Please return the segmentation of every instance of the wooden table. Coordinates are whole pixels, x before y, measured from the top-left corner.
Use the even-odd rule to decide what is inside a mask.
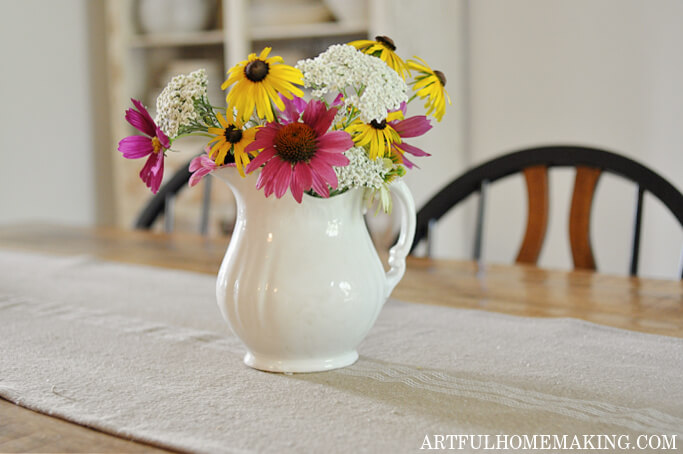
[[[485,310],[523,316],[556,317],[571,317],[625,329],[679,337],[683,337],[683,281],[665,281],[612,276],[580,271],[571,272],[543,270],[532,266],[513,266],[491,265],[482,270],[470,261],[449,261],[409,258],[406,275],[391,296],[405,301]],[[50,226],[20,226],[0,229],[0,248],[67,255],[88,254],[102,259],[216,274],[229,239],[177,234],[169,235],[106,229],[84,229]],[[0,452],[166,452],[156,448],[125,440],[22,408],[0,399]]]

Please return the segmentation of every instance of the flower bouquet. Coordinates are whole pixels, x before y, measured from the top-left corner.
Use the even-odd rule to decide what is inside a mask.
[[[424,99],[427,112],[440,121],[446,107],[445,77],[420,60],[401,61],[390,38],[378,37],[376,41],[359,41],[331,47],[315,58],[299,61],[296,67],[287,66],[280,57],[270,57],[270,47],[231,68],[222,89],[230,88],[226,108],[211,106],[206,95],[207,80],[203,70],[175,77],[158,98],[156,122],[138,100],[126,114],[129,123],[146,135],[126,137],[118,147],[126,158],[148,158],[139,176],[156,193],[162,180],[164,156],[174,141],[189,134],[208,137],[205,153],[191,160],[191,186],[210,173],[227,182],[237,201],[237,221],[217,279],[216,294],[221,313],[248,350],[243,361],[253,368],[279,372],[313,372],[351,365],[358,357],[356,349],[376,320],[382,306],[405,271],[405,260],[415,232],[415,206],[407,186],[399,178],[416,165],[411,160],[429,154],[405,141],[426,133],[432,126],[426,115],[406,117],[406,103],[417,97]],[[391,211],[392,195],[399,202],[401,230],[397,244],[389,251],[389,272],[385,272],[368,233],[362,214],[376,199],[385,211]],[[408,85],[405,80],[413,71],[417,75]],[[303,88],[310,90],[310,99],[305,101]],[[409,84],[416,93],[408,98]]]
[[[256,186],[267,196],[283,197],[287,191],[300,203],[305,192],[314,197],[328,198],[354,188],[364,188],[367,201],[373,202],[378,195],[384,211],[391,211],[389,184],[415,166],[412,157],[424,157],[430,154],[404,141],[425,134],[432,126],[427,114],[440,121],[450,100],[445,89],[446,78],[417,57],[406,62],[395,53],[395,45],[389,37],[377,36],[376,41],[362,40],[343,45],[334,45],[315,58],[299,61],[295,68],[284,63],[281,57],[269,56],[271,48],[265,48],[259,55],[253,54],[230,70],[228,79],[220,86],[223,90],[231,88],[227,95],[227,108],[212,106],[207,97],[208,83],[204,69],[174,77],[157,99],[157,115],[154,121],[141,102],[133,99],[134,108],[126,111],[126,120],[146,136],[129,136],[120,141],[118,148],[127,159],[148,158],[139,175],[153,193],[157,192],[163,179],[164,157],[175,141],[187,136],[205,136],[209,138],[206,154],[196,157],[191,164],[190,186],[196,185],[203,177],[224,166],[234,166],[242,176],[260,170]],[[406,105],[417,97],[425,101],[426,115],[406,117]],[[310,90],[310,100],[305,101],[302,87]],[[409,84],[415,93],[409,98]]]

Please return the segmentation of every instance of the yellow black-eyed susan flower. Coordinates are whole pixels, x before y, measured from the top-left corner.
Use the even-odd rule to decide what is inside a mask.
[[[420,61],[408,60],[408,67],[422,74],[416,77],[412,88],[421,99],[426,99],[425,108],[429,108],[425,114],[429,115],[434,111],[434,117],[440,122],[446,110],[446,99],[451,104],[450,97],[445,89],[446,81],[445,75],[440,71],[431,69],[427,63],[418,57],[414,57]]]
[[[358,119],[345,130],[351,134],[356,146],[369,147],[369,156],[371,160],[389,155],[391,149],[393,144],[401,143],[401,139],[399,134],[389,122],[400,119],[404,116],[400,110],[398,111],[390,112],[386,118],[380,122],[373,120],[369,123],[364,123]]]
[[[303,85],[303,76],[300,70],[283,63],[282,57],[276,56],[268,58],[271,48],[266,46],[258,56],[254,53],[250,54],[246,60],[239,63],[229,70],[229,77],[220,87],[224,90],[231,85],[235,84],[226,97],[228,104],[228,111],[236,109],[238,117],[246,122],[251,116],[256,108],[257,117],[273,121],[274,117],[271,101],[280,109],[284,109],[284,105],[279,93],[288,99],[292,99],[293,95],[301,97],[305,94],[296,85]]]
[[[209,127],[207,131],[215,136],[208,144],[211,148],[208,153],[218,166],[225,164],[227,155],[231,150],[234,157],[235,164],[240,174],[244,177],[244,168],[250,161],[249,154],[245,151],[245,147],[254,141],[255,135],[258,127],[254,127],[243,130],[243,122],[240,117],[233,118],[230,108],[226,111],[227,120],[219,111],[216,116],[222,128]]]

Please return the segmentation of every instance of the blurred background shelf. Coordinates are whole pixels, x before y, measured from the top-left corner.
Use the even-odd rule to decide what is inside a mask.
[[[367,34],[368,27],[363,24],[329,22],[272,26],[261,26],[253,27],[250,31],[251,41],[273,41],[297,39],[305,39],[331,37],[341,37],[355,35],[363,35]],[[128,44],[130,48],[185,47],[209,45],[225,45],[225,32],[221,30],[209,30],[184,33],[163,33],[139,34],[131,36]]]
[[[263,26],[255,27],[251,30],[250,34],[252,41],[269,40],[278,40],[306,38],[341,37],[349,35],[367,35],[368,31],[367,25],[363,24],[328,22],[315,23],[274,26]]]
[[[172,47],[211,45],[224,45],[224,35],[223,30],[209,30],[207,31],[200,31],[184,33],[168,33],[140,34],[131,36],[129,43],[130,48]]]

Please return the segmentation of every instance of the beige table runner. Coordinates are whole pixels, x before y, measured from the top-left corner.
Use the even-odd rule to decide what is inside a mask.
[[[0,251],[0,395],[18,404],[115,434],[171,448],[198,452],[423,452],[426,440],[433,445],[439,435],[627,434],[632,445],[639,434],[677,435],[677,447],[683,446],[683,339],[629,332],[571,319],[537,319],[390,301],[359,351],[362,357],[353,367],[325,373],[285,375],[253,371],[242,364],[243,348],[222,320],[214,299],[214,277],[199,274],[103,262],[87,257],[56,257]],[[471,444],[459,452],[472,451]]]

